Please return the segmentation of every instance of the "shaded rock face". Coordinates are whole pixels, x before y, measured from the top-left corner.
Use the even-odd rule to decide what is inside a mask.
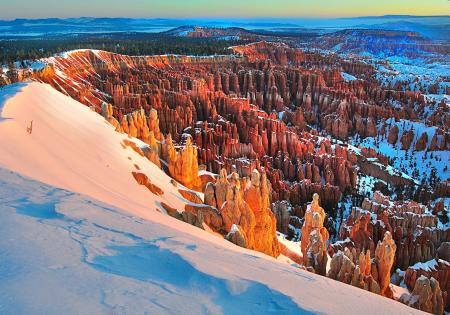
[[[319,204],[319,196],[314,193],[312,202],[308,207],[305,216],[304,223],[302,228],[301,249],[306,266],[311,268],[315,272],[322,275],[326,275],[326,266],[328,257],[326,247],[326,242],[329,238],[329,234],[327,230],[323,225],[325,218],[325,213],[323,208]]]
[[[354,206],[347,221],[340,227],[339,238],[344,240],[331,245],[329,251],[332,257],[332,267],[334,259],[339,260],[335,264],[341,265],[341,258],[334,256],[343,250],[353,253],[353,257],[365,252],[370,254],[373,258],[370,265],[372,278],[379,286],[379,293],[387,297],[393,297],[389,284],[392,272],[396,267],[405,270],[404,281],[409,290],[414,290],[417,279],[423,276],[427,278],[434,278],[439,284],[439,291],[443,301],[444,308],[449,305],[448,298],[450,265],[447,260],[449,229],[439,229],[436,225],[436,216],[426,211],[425,206],[412,201],[393,201],[379,192],[375,192],[372,200],[365,199],[360,208]],[[403,303],[419,308],[415,303],[416,297],[409,300],[409,295],[404,297]],[[337,278],[338,271],[333,271],[330,276],[347,283],[350,276]],[[362,287],[359,276],[354,276],[352,284]],[[353,260],[355,271],[357,262]],[[373,244],[377,244],[376,249]]]
[[[412,142],[414,138],[414,134],[413,130],[409,130],[409,131],[403,133],[403,134],[400,140],[402,150],[409,150]]]
[[[419,263],[413,266],[408,267],[405,273],[404,277],[404,281],[406,285],[409,290],[413,290],[415,288],[417,280],[421,277],[425,277],[429,279],[435,279],[439,284],[442,294],[444,304],[447,310],[450,304],[449,298],[450,286],[450,263],[446,260],[436,258],[436,259],[431,260],[424,263]],[[448,255],[448,251],[444,254]],[[442,244],[448,244],[447,242]]]
[[[240,227],[235,224],[233,224],[231,228],[229,233],[224,238],[238,246],[246,248],[247,247],[245,235],[243,231]]]
[[[431,213],[427,213],[425,207],[413,201],[400,201],[394,202],[379,192],[375,192],[372,200],[365,198],[360,208],[354,206],[346,222],[341,225],[338,238],[344,240],[348,237],[352,241],[348,245],[354,247],[359,251],[370,249],[372,255],[375,255],[375,244],[382,241],[386,232],[390,232],[397,247],[393,268],[399,268],[405,271],[409,266],[419,262],[424,262],[435,258],[437,248],[444,242],[448,241],[450,237],[450,229],[442,230],[437,227],[437,217]],[[342,244],[331,245],[331,254],[335,251],[342,249]]]
[[[380,287],[378,283],[371,273],[372,268],[371,267],[370,251],[367,251],[366,254],[362,253],[356,258],[356,252],[352,253],[347,247],[344,251],[345,252],[339,251],[332,257],[330,264],[330,269],[328,272],[327,276],[338,281],[346,283],[377,294],[380,294]]]
[[[305,264],[308,270],[312,270],[317,274],[326,275],[326,268],[328,256],[327,255],[326,244],[318,226],[320,226],[320,221],[321,219],[319,213],[314,213],[313,218],[313,225],[314,227],[309,236],[309,243],[307,249],[307,255],[305,260]]]
[[[390,284],[391,272],[395,257],[396,249],[397,248],[390,232],[386,231],[382,240],[378,242],[374,257],[371,261],[371,248],[361,249],[355,247],[355,243],[350,239],[346,242],[342,242],[344,253],[340,248],[333,252],[331,262],[332,270],[329,271],[328,276],[332,278],[382,295],[393,299],[393,294],[390,288]]]
[[[417,279],[414,288],[411,294],[403,294],[400,298],[401,302],[417,309],[430,313],[438,315],[444,314],[444,306],[441,289],[437,280],[433,278],[429,279],[424,276],[422,276]]]
[[[277,231],[279,231],[284,234],[288,234],[288,230],[289,222],[291,214],[290,210],[290,206],[289,202],[285,201],[277,201],[276,203],[272,204],[272,210],[274,213],[276,217],[277,227]]]
[[[444,260],[448,262],[450,262],[450,242],[444,242],[438,247],[437,252],[437,254],[439,258]]]
[[[418,151],[422,151],[426,149],[427,147],[428,139],[428,135],[425,131],[419,138],[416,143],[415,146],[415,150]]]
[[[398,139],[399,131],[399,129],[397,125],[395,124],[390,128],[388,138],[388,142],[393,145],[395,145]]]

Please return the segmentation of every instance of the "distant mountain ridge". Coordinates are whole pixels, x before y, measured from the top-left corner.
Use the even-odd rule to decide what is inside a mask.
[[[403,56],[416,57],[420,54],[425,53],[429,53],[447,55],[450,53],[450,46],[447,44],[443,44],[431,41],[430,39],[426,38],[419,32],[395,30],[377,29],[348,29],[323,35],[316,40],[314,44],[321,49],[330,50],[340,53],[366,54],[380,57],[399,56]]]
[[[9,36],[28,37],[50,35],[94,33],[129,32],[141,32],[152,33],[165,32],[175,28],[191,25],[212,28],[241,28],[248,31],[257,30],[264,30],[279,31],[287,27],[294,28],[339,30],[351,28],[379,29],[384,28],[396,30],[418,31],[423,35],[431,38],[448,40],[450,32],[450,16],[418,16],[388,15],[390,16],[369,17],[333,18],[329,19],[317,18],[281,18],[237,19],[216,19],[208,18],[186,19],[151,18],[118,18],[98,17],[60,18],[30,19],[19,18],[14,20],[0,20],[0,38]]]

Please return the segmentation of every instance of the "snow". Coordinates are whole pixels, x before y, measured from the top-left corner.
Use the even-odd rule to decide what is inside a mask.
[[[347,81],[353,81],[358,79],[356,77],[345,72],[341,72],[341,74],[344,80]]]
[[[0,230],[0,249],[2,253],[0,292],[0,312],[7,314],[105,314],[109,313],[130,314],[236,314],[240,313],[247,314],[311,314],[315,313],[340,314],[364,311],[369,306],[368,314],[391,311],[400,314],[413,314],[417,311],[374,294],[262,257],[251,251],[236,252],[219,245],[214,246],[202,239],[150,220],[144,220],[111,206],[82,195],[38,182],[4,169],[0,169],[0,210],[3,226]]]
[[[357,183],[358,193],[364,196],[371,198],[373,197],[373,193],[376,189],[375,188],[375,184],[379,182],[380,182],[388,186],[390,185],[386,182],[382,180],[369,175],[367,175],[360,173],[362,174],[358,174]]]
[[[277,232],[277,238],[279,242],[285,245],[288,249],[302,257],[301,246],[301,242],[299,241],[292,241],[287,239],[285,235],[279,232]]]
[[[218,176],[216,173],[213,173],[206,170],[199,170],[198,175],[201,176],[210,176],[214,178]]]
[[[239,229],[237,225],[235,224],[233,224],[231,228],[229,233],[232,234],[238,233],[239,231]]]
[[[389,86],[393,87],[399,80],[406,83],[407,90],[414,91],[421,91],[427,93],[432,85],[437,84],[439,94],[444,94],[447,86],[449,85],[448,79],[450,75],[450,68],[447,61],[439,62],[431,62],[423,58],[411,58],[396,56],[382,60],[387,63],[390,69],[378,64],[374,64],[378,71],[375,75],[375,78],[385,87]]]
[[[416,314],[417,310],[351,286],[295,268],[265,255],[238,247],[221,238],[161,213],[160,201],[182,210],[186,202],[170,182],[170,178],[153,164],[129,148],[122,148],[122,140],[138,141],[118,133],[99,115],[80,103],[41,83],[27,82],[8,86],[0,91],[0,214],[2,218],[0,233],[0,313],[5,314],[235,314],[293,314],[322,313],[326,314],[371,313]],[[165,193],[160,198],[135,182],[131,174],[135,164]],[[33,130],[30,135],[25,131],[33,119]]]
[[[438,261],[435,259],[430,260],[425,262],[418,262],[412,266],[409,267],[409,268],[417,270],[421,269],[427,272],[431,272],[436,271],[438,266]],[[450,265],[450,263],[444,260],[439,259],[439,262],[446,265]]]
[[[86,106],[58,92],[48,85],[32,82],[33,83],[17,84],[2,89],[4,94],[15,90],[17,94],[3,105],[2,118],[7,118],[0,126],[0,132],[3,136],[0,151],[0,165],[7,168],[58,187],[85,194],[97,199],[126,209],[145,218],[149,211],[158,208],[158,202],[164,201],[174,208],[184,208],[181,196],[170,182],[170,178],[152,163],[129,148],[124,149],[121,142],[128,137],[115,132],[112,126],[106,123],[102,117],[94,113]],[[134,164],[138,165],[142,172],[153,178],[158,187],[164,190],[165,194],[160,198],[153,195],[143,186],[138,184],[133,177],[131,172],[136,171]],[[33,132],[29,135],[25,129],[33,120]]]
[[[390,283],[390,287],[392,290],[394,299],[398,301],[403,294],[407,294],[409,295],[410,293],[408,289],[404,287],[398,286],[391,284]]]
[[[414,151],[415,145],[420,136],[426,131],[428,138],[427,149],[430,146],[433,136],[436,131],[436,127],[429,127],[422,123],[403,119],[396,122],[393,118],[389,118],[385,122],[389,126],[385,130],[385,134],[380,137],[368,137],[362,140],[359,147],[367,147],[372,148],[393,160],[393,168],[389,166],[389,171],[393,172],[402,171],[405,178],[411,177],[419,182],[424,178],[429,178],[431,173],[429,168],[434,167],[436,170],[436,176],[442,180],[450,179],[450,169],[446,168],[450,159],[450,151],[433,151],[431,158],[431,153],[426,150],[422,151]],[[414,137],[409,150],[402,150],[400,140],[403,133],[413,129],[414,131]],[[397,144],[391,145],[387,140],[390,127],[395,123],[399,129]],[[377,127],[379,131],[384,123],[382,122]],[[418,176],[413,175],[415,168],[418,172]]]
[[[46,64],[43,62],[39,60],[37,60],[29,63],[28,67],[33,70],[35,71],[39,71],[45,68]]]

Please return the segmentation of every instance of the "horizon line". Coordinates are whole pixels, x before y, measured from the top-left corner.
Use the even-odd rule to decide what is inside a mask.
[[[423,18],[450,17],[450,15],[422,15],[400,14],[388,14],[384,15],[373,15],[351,16],[234,16],[203,16],[181,17],[165,17],[161,16],[149,17],[109,16],[84,16],[62,17],[30,17],[0,18],[0,21],[30,20],[36,20],[57,19],[61,20],[76,19],[119,19],[142,20],[154,20],[158,19],[173,20],[217,19],[231,20],[260,19],[329,19],[331,18],[336,19],[369,18],[398,17]]]

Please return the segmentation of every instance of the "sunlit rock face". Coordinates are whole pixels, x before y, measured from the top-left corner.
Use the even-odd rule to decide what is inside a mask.
[[[280,251],[278,241],[276,237],[276,221],[275,216],[270,209],[269,196],[269,184],[264,174],[261,176],[259,172],[255,169],[252,173],[251,179],[247,183],[247,179],[240,179],[237,173],[232,173],[228,179],[225,168],[220,173],[219,177],[215,183],[207,183],[205,190],[205,203],[218,208],[223,218],[223,229],[227,234],[226,238],[245,245],[245,247],[259,251],[275,257],[279,255]]]
[[[169,173],[173,178],[189,188],[200,190],[201,188],[201,181],[198,175],[198,166],[197,151],[193,144],[190,136],[186,138],[185,146],[179,151],[176,150],[169,134],[165,141],[162,145],[163,149],[163,159],[167,162]]]
[[[270,255],[276,257],[278,256],[280,251],[276,235],[276,218],[270,207],[270,198],[269,185],[265,172],[261,175],[257,170],[253,170],[250,180],[244,189],[244,199],[252,210],[254,214],[256,222],[255,227],[255,249],[262,252]]]
[[[380,285],[380,294],[385,295],[392,298],[393,296],[391,291],[389,287],[391,271],[395,257],[396,248],[397,248],[390,232],[387,230],[382,241],[378,242],[377,247],[375,251],[375,258],[374,260],[376,265],[379,285]]]

